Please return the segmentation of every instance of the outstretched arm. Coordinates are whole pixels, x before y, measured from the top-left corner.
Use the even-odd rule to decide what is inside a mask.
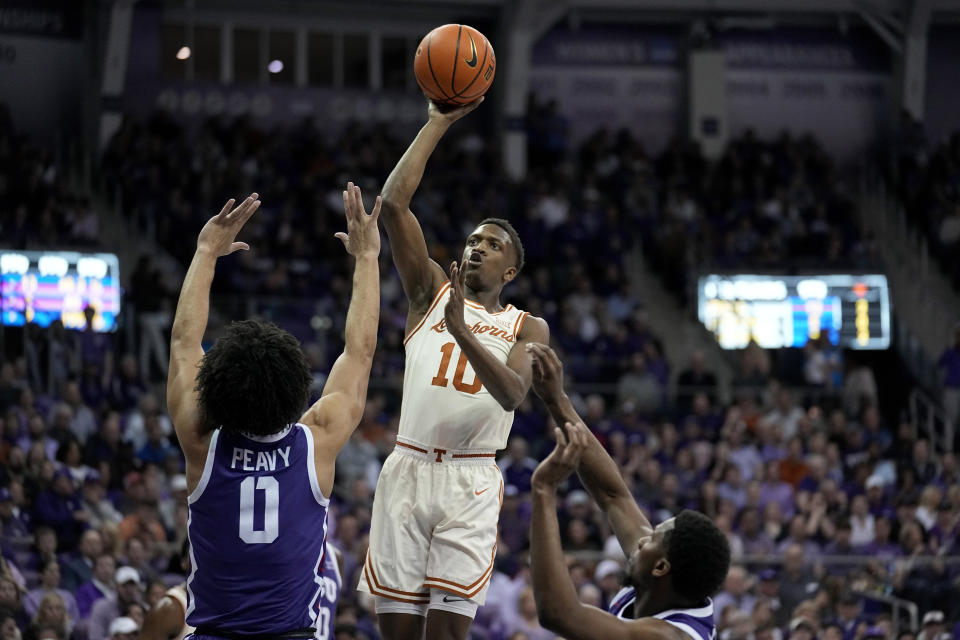
[[[390,241],[393,259],[399,273],[404,290],[410,303],[410,313],[408,317],[408,330],[416,325],[429,306],[435,293],[446,279],[443,269],[430,258],[423,232],[418,221],[409,208],[410,202],[422,179],[426,164],[439,141],[451,124],[476,108],[482,102],[482,98],[472,103],[444,112],[433,102],[429,102],[429,118],[387,179],[382,190],[383,223]]]
[[[355,258],[352,296],[346,319],[344,352],[339,356],[332,368],[321,397],[301,418],[301,422],[309,427],[316,441],[315,452],[319,484],[325,495],[330,495],[333,483],[335,458],[359,423],[364,410],[371,366],[376,346],[379,315],[379,280],[378,259],[380,248],[380,237],[377,222],[381,208],[381,200],[378,196],[371,215],[367,215],[363,207],[360,188],[350,182],[343,194],[348,233],[337,233],[348,253]]]
[[[593,434],[587,429],[587,445],[577,471],[585,487],[607,516],[624,552],[628,556],[637,546],[639,540],[652,532],[652,526],[637,504],[625,483],[616,464]],[[547,344],[535,343],[526,346],[533,359],[533,384],[535,392],[541,397],[557,424],[580,423],[580,419],[563,389],[563,377],[562,364],[554,351]]]
[[[203,356],[201,343],[207,324],[209,309],[209,295],[217,258],[241,249],[249,250],[247,243],[235,242],[236,234],[259,207],[258,194],[253,193],[237,208],[233,208],[234,200],[230,199],[218,214],[209,220],[200,232],[195,253],[183,282],[172,328],[167,389],[168,410],[187,463],[186,470],[188,488],[191,492],[198,482],[204,465],[210,434],[202,431],[199,405],[195,389],[197,371]]]
[[[531,342],[549,342],[549,327],[544,320],[527,314],[522,321],[506,363],[502,363],[482,345],[465,322],[464,307],[464,272],[454,261],[451,266],[450,295],[444,310],[444,318],[447,329],[467,358],[481,383],[506,411],[513,411],[525,398],[530,388],[532,376],[531,357],[524,347]]]
[[[659,620],[647,618],[636,621],[626,621],[579,601],[564,558],[557,515],[557,488],[582,462],[582,457],[589,448],[590,432],[580,422],[566,422],[565,432],[558,428],[554,431],[557,443],[553,452],[539,465],[532,478],[531,561],[533,589],[539,621],[543,627],[571,640],[602,638],[609,640],[672,640],[676,637],[670,626]]]

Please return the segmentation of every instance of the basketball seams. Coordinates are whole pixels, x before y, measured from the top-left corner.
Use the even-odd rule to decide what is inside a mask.
[[[452,68],[450,88],[452,93],[451,99],[456,99],[457,96],[455,80],[457,67],[459,66],[460,60],[460,45],[463,26],[458,24],[458,31],[456,45],[454,51],[454,56]]]
[[[465,93],[474,83],[480,76],[482,74],[485,67],[490,46],[489,42],[485,36],[483,36],[484,46],[485,44],[482,62],[478,66],[478,70],[473,79],[460,91],[455,93],[453,97],[454,98],[466,97]],[[455,90],[455,84],[451,88]]]
[[[445,101],[449,101],[451,98],[446,93],[442,86],[439,82],[433,69],[432,62],[430,45],[431,45],[433,36],[430,34],[427,45],[427,65],[431,75],[438,88],[443,96]]]

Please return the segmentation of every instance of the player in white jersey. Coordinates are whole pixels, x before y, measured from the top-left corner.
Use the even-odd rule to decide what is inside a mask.
[[[384,465],[375,494],[369,549],[358,589],[374,594],[381,632],[386,640],[426,638],[465,639],[478,605],[484,603],[496,548],[502,478],[494,460],[496,451],[505,447],[515,408],[524,400],[531,383],[531,360],[523,345],[530,341],[546,342],[550,337],[546,322],[500,302],[501,289],[515,277],[523,265],[522,243],[509,221],[487,218],[469,234],[460,263],[451,264],[450,277],[430,258],[423,232],[408,205],[422,178],[426,162],[448,126],[477,107],[480,101],[444,113],[431,102],[428,120],[388,178],[382,192],[382,218],[408,302],[405,379],[397,446]]]

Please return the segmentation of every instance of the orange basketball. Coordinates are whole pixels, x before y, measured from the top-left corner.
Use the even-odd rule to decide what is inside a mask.
[[[414,65],[417,82],[426,96],[436,102],[449,105],[460,105],[472,102],[485,94],[493,82],[496,66],[496,60],[492,46],[483,34],[468,25],[448,24],[436,28],[426,35],[417,48]]]

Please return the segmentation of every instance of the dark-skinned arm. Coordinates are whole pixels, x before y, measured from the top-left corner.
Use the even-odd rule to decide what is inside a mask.
[[[652,532],[652,525],[637,504],[625,483],[616,462],[611,458],[597,438],[588,430],[587,445],[580,462],[577,472],[584,486],[607,517],[624,552],[628,556],[637,546],[639,540]],[[531,343],[525,348],[532,356],[533,386],[557,424],[578,424],[581,420],[563,389],[563,377],[562,364],[554,351],[544,343]]]
[[[445,322],[447,329],[465,355],[480,381],[505,411],[513,411],[521,404],[529,391],[532,379],[531,357],[525,348],[527,343],[549,341],[549,327],[543,319],[528,315],[524,320],[506,362],[502,364],[496,356],[483,346],[465,323],[464,314],[464,276],[462,270],[455,261],[451,266],[450,293],[445,309]]]
[[[445,277],[442,267],[430,258],[422,228],[409,207],[412,197],[420,185],[427,162],[443,135],[454,122],[478,107],[482,100],[452,110],[442,111],[433,102],[429,102],[429,120],[422,128],[388,177],[382,189],[382,218],[385,230],[390,241],[393,259],[399,273],[402,285],[410,304],[407,328],[412,328],[427,310],[435,293],[443,284]]]
[[[607,640],[676,640],[677,635],[671,626],[656,619],[649,618],[633,621],[622,620],[611,614],[580,602],[565,562],[557,516],[557,488],[581,463],[581,459],[589,445],[590,433],[580,422],[565,424],[565,434],[559,427],[555,431],[557,444],[553,452],[539,465],[532,478],[531,567],[533,588],[539,622],[545,628],[569,640],[585,640],[599,638]]]

